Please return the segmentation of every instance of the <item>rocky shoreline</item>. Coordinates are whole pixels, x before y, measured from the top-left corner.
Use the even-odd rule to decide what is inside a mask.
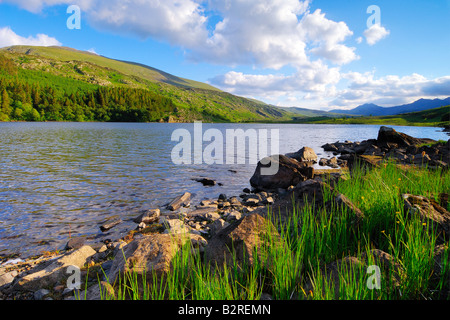
[[[169,270],[171,260],[182,244],[189,241],[202,252],[208,261],[223,263],[227,258],[226,252],[232,242],[239,241],[251,260],[252,237],[267,217],[268,208],[282,212],[291,205],[293,197],[300,202],[310,198],[320,204],[324,186],[331,188],[340,179],[344,179],[343,172],[351,171],[355,163],[369,167],[379,166],[382,160],[389,158],[403,166],[425,166],[430,169],[441,168],[448,170],[450,162],[450,139],[446,143],[411,137],[387,127],[381,127],[377,139],[355,142],[350,141],[329,143],[322,146],[325,151],[333,152],[334,157],[319,159],[312,149],[305,147],[294,153],[269,157],[269,165],[276,161],[279,167],[278,173],[271,176],[262,175],[261,170],[265,165],[259,162],[250,183],[253,190],[246,188],[240,195],[232,196],[222,194],[216,199],[204,200],[197,204],[191,204],[191,195],[188,191],[174,199],[165,207],[170,213],[161,213],[161,208],[151,208],[135,218],[136,228],[120,239],[106,241],[87,246],[83,237],[69,239],[64,250],[24,260],[18,259],[2,260],[0,266],[0,300],[51,300],[76,299],[77,294],[81,299],[96,300],[100,299],[99,279],[102,288],[108,292],[115,292],[110,284],[125,271],[130,270],[130,265],[150,267],[156,272],[162,274]],[[449,194],[443,194],[441,203],[437,204],[427,199],[418,199],[411,195],[404,195],[405,206],[409,205],[412,209],[418,204],[431,208],[436,222],[442,231],[450,235],[450,213],[446,210]],[[343,195],[337,194],[332,205],[345,206],[353,213],[355,227],[365,215]],[[82,289],[71,289],[67,284],[74,266],[80,270]],[[118,219],[101,226],[102,231],[111,229],[122,222]],[[205,185],[213,185],[214,180],[205,178],[199,181]],[[319,171],[311,166],[316,163],[327,168]],[[376,255],[389,259],[386,253],[376,251]]]

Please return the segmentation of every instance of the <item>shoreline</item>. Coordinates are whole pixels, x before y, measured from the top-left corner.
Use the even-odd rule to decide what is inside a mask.
[[[99,266],[104,270],[110,270],[113,266],[115,258],[128,244],[134,241],[138,242],[152,235],[185,234],[195,238],[196,244],[204,250],[210,240],[244,220],[244,218],[256,215],[267,216],[267,208],[281,208],[289,205],[291,193],[299,192],[307,194],[313,191],[325,183],[336,184],[346,172],[351,171],[355,162],[360,161],[367,167],[376,167],[387,157],[396,158],[402,165],[422,166],[426,164],[429,169],[438,168],[449,169],[449,161],[438,160],[436,156],[444,154],[445,159],[449,158],[450,139],[445,145],[426,139],[416,139],[397,132],[383,126],[377,139],[358,142],[329,143],[323,146],[324,151],[334,151],[335,157],[328,159],[318,159],[317,155],[308,153],[307,147],[294,153],[279,157],[283,170],[293,170],[297,179],[286,182],[287,176],[269,178],[269,182],[265,181],[258,172],[259,166],[255,169],[255,173],[251,180],[253,190],[246,189],[239,195],[229,196],[222,194],[216,199],[204,200],[192,206],[189,191],[174,199],[167,207],[171,213],[161,213],[161,207],[147,210],[134,219],[137,228],[121,238],[85,246],[86,239],[79,237],[70,239],[64,252],[54,252],[24,260],[2,260],[0,267],[0,300],[13,298],[26,299],[48,298],[50,293],[48,289],[29,290],[42,286],[42,275],[32,276],[38,274],[45,265],[45,269],[67,256],[84,250],[82,262],[77,262],[80,268]],[[73,291],[59,285],[53,285],[54,297],[66,298],[73,297]],[[311,169],[313,162],[336,166],[322,171]],[[37,281],[32,287],[20,283],[27,277],[34,278],[26,283]],[[110,225],[102,226],[106,230],[113,228],[121,221],[116,221]],[[434,147],[426,145],[435,143]],[[267,182],[271,187],[267,189]],[[61,273],[59,277],[64,277]]]

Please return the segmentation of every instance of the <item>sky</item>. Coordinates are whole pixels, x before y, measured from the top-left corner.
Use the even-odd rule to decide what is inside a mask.
[[[422,98],[450,98],[450,0],[356,0],[97,0],[0,0],[0,47],[23,44],[49,46],[56,45],[89,51],[111,58],[142,63],[181,77],[208,83],[230,93],[260,100],[273,105],[324,110],[350,109],[366,103],[374,103],[386,107],[409,103]],[[73,7],[80,9],[79,17]]]

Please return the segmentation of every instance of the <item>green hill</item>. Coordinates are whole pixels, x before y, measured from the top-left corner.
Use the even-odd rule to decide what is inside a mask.
[[[292,113],[260,102],[229,94],[207,84],[175,76],[154,68],[137,63],[116,60],[90,53],[64,47],[14,46],[0,49],[0,95],[5,96],[1,99],[0,120],[84,121],[169,121],[190,122],[196,120],[219,122],[261,122],[288,121],[292,119]]]

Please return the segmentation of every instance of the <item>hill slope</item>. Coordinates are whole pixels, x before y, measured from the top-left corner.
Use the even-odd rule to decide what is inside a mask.
[[[292,113],[272,106],[226,93],[207,84],[175,76],[142,64],[116,60],[90,53],[64,47],[47,47],[15,46],[0,49],[0,57],[7,68],[2,68],[2,85],[0,91],[6,90],[10,106],[3,109],[3,120],[67,120],[74,121],[83,119],[87,121],[161,121],[160,116],[163,120],[190,122],[194,120],[233,122],[244,122],[284,121],[292,119]],[[66,116],[64,108],[68,106],[84,114],[80,117]],[[21,113],[39,113],[40,117],[26,117],[15,114],[16,108],[23,109]],[[53,117],[50,106],[60,106],[57,117]],[[42,88],[34,100],[32,89],[26,86]],[[14,91],[23,91],[19,95]],[[119,97],[121,94],[129,100]]]

